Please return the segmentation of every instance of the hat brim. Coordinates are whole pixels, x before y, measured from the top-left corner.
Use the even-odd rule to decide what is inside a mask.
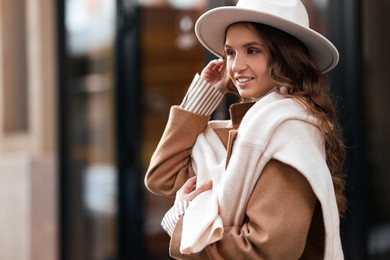
[[[322,73],[330,72],[337,64],[339,59],[339,54],[335,46],[326,38],[312,29],[299,24],[293,23],[288,20],[264,12],[230,6],[226,6],[213,9],[200,16],[195,25],[195,31],[196,35],[203,46],[218,57],[222,57],[224,46],[226,28],[230,25],[237,22],[253,22],[265,24],[279,29],[292,35],[304,43],[307,47],[312,57],[317,64]]]

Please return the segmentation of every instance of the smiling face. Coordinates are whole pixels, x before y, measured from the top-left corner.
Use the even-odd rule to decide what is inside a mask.
[[[268,71],[268,62],[269,58],[264,45],[260,36],[256,33],[254,29],[246,24],[242,23],[238,23],[230,26],[227,31],[224,50],[225,48],[227,71],[232,81],[236,87],[241,97],[246,98],[256,98],[265,94],[275,86],[275,82],[270,77]]]

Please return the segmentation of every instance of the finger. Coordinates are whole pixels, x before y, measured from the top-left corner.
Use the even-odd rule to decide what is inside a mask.
[[[225,60],[222,60],[221,58],[220,63],[219,70],[220,72],[224,72],[226,68],[226,64]]]
[[[215,63],[214,63],[211,68],[212,71],[218,71],[219,69],[219,64]]]
[[[224,60],[220,59],[216,65],[215,70],[219,72],[220,73],[221,73],[225,72],[226,68],[226,64]]]
[[[218,61],[219,60],[211,60],[207,65],[206,67],[212,70],[214,69]]]
[[[211,189],[212,187],[212,181],[210,180],[206,182],[199,186],[196,190],[191,193],[191,195],[192,199],[199,195],[200,194],[206,191]]]
[[[208,181],[199,186],[197,190],[200,190],[202,192],[208,190],[212,188],[212,180],[208,180]]]
[[[212,70],[220,71],[222,67],[223,69],[225,65],[225,60],[221,59],[216,59],[211,61],[210,60],[209,65],[211,67],[208,67]]]
[[[189,193],[195,190],[196,186],[196,176],[192,176],[194,177],[189,178],[182,187],[185,193]]]

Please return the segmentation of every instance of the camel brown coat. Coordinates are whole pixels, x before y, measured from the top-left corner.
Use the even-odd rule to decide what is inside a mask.
[[[324,249],[324,229],[321,209],[309,183],[297,170],[276,160],[271,160],[266,166],[257,182],[246,208],[244,223],[240,226],[224,227],[223,239],[208,246],[199,253],[188,255],[181,254],[179,250],[181,236],[182,218],[178,221],[171,239],[170,248],[170,256],[179,259],[323,259]],[[176,192],[194,172],[191,166],[191,149],[195,142],[197,137],[206,127],[210,118],[192,113],[173,106],[166,128],[159,144],[151,160],[145,179],[146,186],[151,191],[159,195],[174,196]],[[214,129],[227,149],[229,158],[236,134],[242,118],[253,103],[241,103],[233,106],[231,110],[232,128],[224,128]]]

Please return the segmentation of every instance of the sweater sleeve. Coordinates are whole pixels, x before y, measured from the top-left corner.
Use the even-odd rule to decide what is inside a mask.
[[[181,259],[297,259],[302,255],[305,245],[310,225],[316,202],[316,198],[307,180],[297,171],[293,168],[278,161],[272,160],[267,164],[262,173],[248,202],[244,223],[240,226],[234,226],[226,227],[222,239],[208,246],[199,253],[188,255],[181,254],[179,249],[181,240],[182,218],[180,218],[174,230],[171,241],[170,248],[170,253],[173,258]]]
[[[173,231],[179,219],[183,214],[184,216],[185,211],[189,205],[190,201],[179,201],[175,202],[173,206],[169,209],[167,213],[165,214],[161,223],[162,228],[164,229],[169,236],[172,236]]]
[[[180,107],[185,110],[198,114],[208,116],[212,114],[212,113],[217,107],[221,101],[224,96],[224,94],[215,88],[200,76],[196,74],[186,94]]]

